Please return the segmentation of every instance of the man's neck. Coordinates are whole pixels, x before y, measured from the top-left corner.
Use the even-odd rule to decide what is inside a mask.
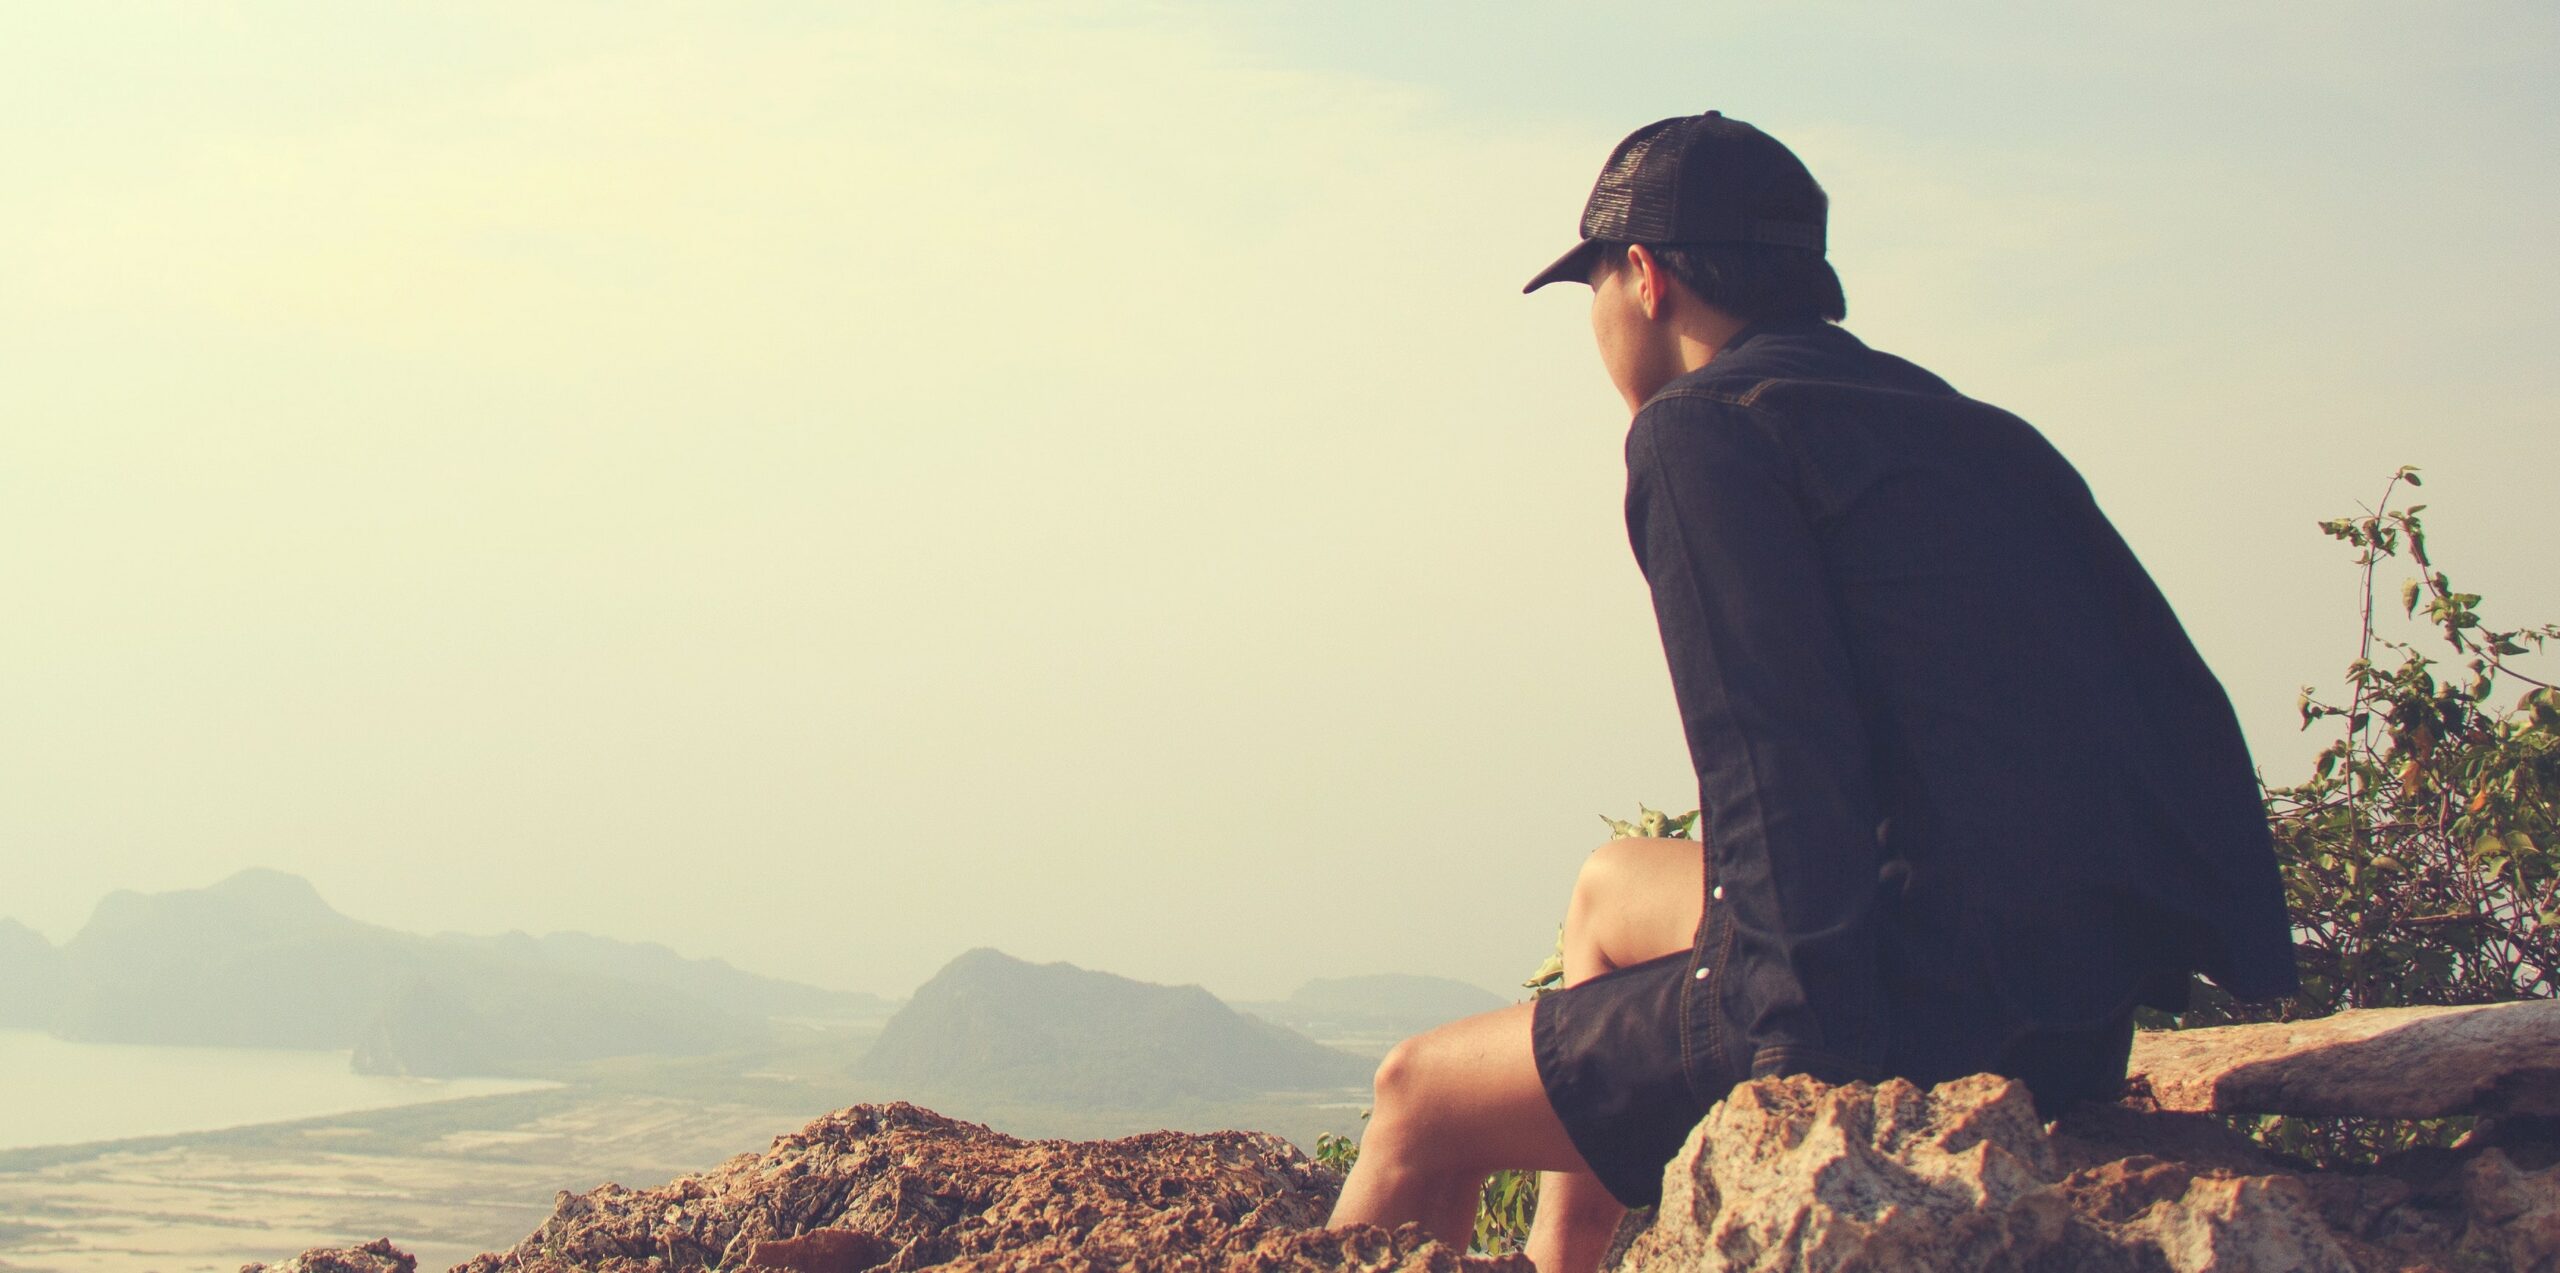
[[[1677,345],[1676,360],[1683,374],[1701,369],[1734,344],[1752,325],[1720,309],[1699,303],[1681,315],[1674,334]]]

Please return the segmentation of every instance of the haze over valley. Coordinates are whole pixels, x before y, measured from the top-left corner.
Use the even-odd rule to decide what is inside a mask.
[[[1063,963],[1032,964],[988,947],[961,952],[903,1002],[758,975],[655,945],[580,934],[420,935],[346,916],[299,876],[252,868],[196,890],[114,893],[59,947],[18,922],[0,919],[0,1072],[23,1099],[0,1111],[0,1267],[114,1271],[145,1259],[208,1269],[357,1232],[390,1232],[433,1261],[498,1248],[530,1226],[554,1190],[693,1171],[828,1110],[863,1101],[908,1100],[1024,1136],[1115,1136],[1160,1128],[1273,1130],[1308,1145],[1319,1132],[1355,1133],[1375,1058],[1396,1038],[1504,1001],[1482,988],[1428,976],[1382,975],[1311,982],[1289,998],[1238,1009],[1197,986],[1162,986]],[[351,1173],[378,1186],[353,1196],[316,1185]]]

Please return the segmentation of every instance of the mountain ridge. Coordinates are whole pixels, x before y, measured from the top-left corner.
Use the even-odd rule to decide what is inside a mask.
[[[482,938],[408,933],[348,917],[329,905],[309,880],[281,871],[251,867],[203,888],[150,892],[118,889],[101,900],[81,929],[59,948],[12,920],[0,936],[0,1025],[36,1028],[79,1041],[350,1050],[359,1072],[445,1077],[467,1074],[547,1076],[563,1066],[614,1055],[695,1055],[764,1042],[780,1016],[863,1018],[885,1015],[890,1005],[876,998],[741,972],[723,961],[686,959],[661,945],[570,933]]]
[[[1324,1046],[1291,1029],[1235,1010],[1198,985],[1164,986],[1063,963],[1033,964],[984,946],[962,953],[915,991],[854,1068],[860,1076],[944,1099],[960,1097],[1111,1108],[1228,1099],[1264,1092],[1364,1087],[1373,1063]]]

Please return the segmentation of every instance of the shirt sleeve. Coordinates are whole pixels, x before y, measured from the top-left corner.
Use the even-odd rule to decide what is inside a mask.
[[[1878,955],[1878,815],[1867,725],[1810,498],[1780,421],[1718,398],[1676,394],[1647,404],[1627,437],[1627,518],[1631,543],[1650,589],[1687,743],[1696,769],[1719,890],[1707,926],[1725,952],[1691,992],[1714,1011],[1713,1037],[1723,1065],[1753,1076],[1805,1072],[1832,1082],[1881,1076],[1887,1031]]]

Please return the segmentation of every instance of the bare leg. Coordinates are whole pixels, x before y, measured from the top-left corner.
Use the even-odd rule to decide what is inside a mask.
[[[1618,839],[1594,849],[1578,877],[1566,911],[1563,939],[1566,985],[1570,986],[1612,970],[1690,949],[1703,915],[1704,845],[1683,839]]]
[[[1679,839],[1625,839],[1603,844],[1586,862],[1568,906],[1563,941],[1565,985],[1576,985],[1603,973],[1689,948],[1702,916],[1704,880],[1703,845]],[[1542,1173],[1537,1207],[1526,1251],[1542,1273],[1585,1273],[1596,1268],[1625,1210],[1587,1170]]]
[[[1529,1003],[1454,1022],[1397,1045],[1377,1072],[1374,1113],[1329,1224],[1421,1222],[1434,1237],[1463,1250],[1470,1240],[1482,1184],[1496,1168],[1517,1168],[1545,1172],[1530,1250],[1542,1273],[1590,1273],[1623,1213],[1582,1161],[1547,1100],[1532,1052]],[[1596,850],[1576,886],[1565,929],[1566,981],[1573,985],[1607,970],[1688,948],[1704,902],[1702,846],[1686,840],[1618,840]]]
[[[1564,1172],[1541,1172],[1536,1212],[1524,1251],[1542,1273],[1589,1273],[1597,1267],[1626,1210],[1595,1177],[1586,1171]]]
[[[1372,1223],[1388,1227],[1419,1220],[1433,1236],[1463,1251],[1470,1240],[1482,1184],[1494,1169],[1582,1170],[1586,1169],[1548,1103],[1531,1053],[1530,1005],[1524,1003],[1454,1022],[1397,1045],[1377,1072],[1374,1110],[1356,1161],[1329,1224]]]

